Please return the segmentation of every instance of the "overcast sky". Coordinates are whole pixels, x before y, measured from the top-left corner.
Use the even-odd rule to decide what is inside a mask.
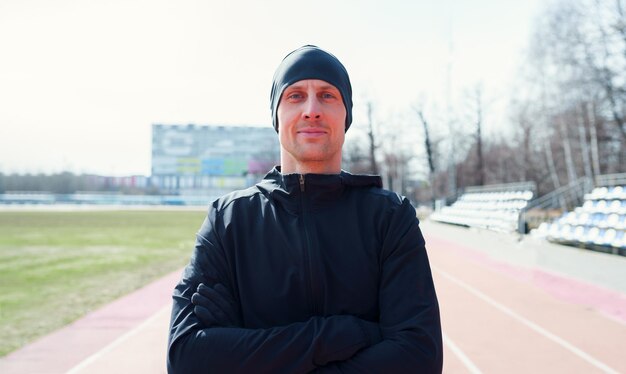
[[[150,174],[151,124],[217,124],[270,125],[269,98],[272,74],[284,55],[303,44],[315,44],[335,54],[349,70],[353,86],[356,124],[365,122],[359,108],[367,98],[376,104],[380,114],[408,112],[417,101],[443,102],[449,67],[452,91],[458,91],[481,82],[489,98],[505,97],[523,56],[533,21],[541,9],[540,0],[406,0],[366,1],[360,0],[300,2],[296,1],[130,0],[0,0],[0,172],[57,172],[63,170],[111,175]],[[504,126],[503,119],[493,115],[490,127]]]

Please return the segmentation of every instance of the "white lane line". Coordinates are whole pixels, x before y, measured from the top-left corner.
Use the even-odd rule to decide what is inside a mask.
[[[604,363],[598,360],[565,340],[550,332],[531,321],[523,317],[507,307],[499,303],[483,293],[464,282],[456,278],[444,271],[438,268],[433,266],[433,270],[481,299],[496,308],[522,323],[533,330],[563,347],[578,356],[592,365],[607,373],[618,374],[618,372]]]
[[[77,374],[105,354],[109,352],[122,343],[139,332],[161,316],[161,315],[165,310],[169,310],[172,306],[165,306],[140,324],[119,337],[100,350],[89,356],[65,373],[68,374]]]
[[[480,370],[469,358],[446,334],[442,333],[443,337],[443,341],[446,346],[456,355],[469,371],[473,374],[483,374]]]

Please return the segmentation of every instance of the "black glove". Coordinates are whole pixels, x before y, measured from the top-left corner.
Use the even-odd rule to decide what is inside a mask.
[[[194,313],[203,324],[207,327],[220,326],[218,327],[239,326],[236,305],[232,297],[226,287],[219,283],[211,288],[201,283],[198,287],[196,292],[191,296],[191,301],[194,306]]]

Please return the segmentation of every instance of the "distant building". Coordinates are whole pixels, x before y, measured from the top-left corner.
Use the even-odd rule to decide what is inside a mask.
[[[271,126],[261,127],[205,125],[171,125],[153,124],[152,129],[152,170],[150,184],[165,193],[190,195],[205,194],[211,196],[219,196],[230,191],[247,187],[259,181],[279,160],[279,146],[277,134]]]

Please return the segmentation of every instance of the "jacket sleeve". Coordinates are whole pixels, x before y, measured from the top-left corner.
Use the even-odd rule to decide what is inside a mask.
[[[229,275],[227,261],[215,230],[216,213],[212,208],[198,235],[194,252],[181,280],[173,292],[173,306],[169,332],[167,364],[169,373],[263,373],[276,372],[305,373],[330,362],[346,360],[360,350],[381,340],[379,325],[349,315],[323,317],[312,317],[308,320],[287,325],[265,329],[249,329],[241,327],[204,327],[194,313],[191,297],[200,282],[210,285],[221,283],[233,293],[233,281]]]
[[[350,359],[318,368],[315,372],[324,373],[441,373],[443,362],[443,348],[439,309],[424,241],[414,209],[405,198],[401,208],[395,213],[383,244],[381,262],[381,282],[379,288],[379,300],[380,322],[383,338],[381,342],[359,352]]]

